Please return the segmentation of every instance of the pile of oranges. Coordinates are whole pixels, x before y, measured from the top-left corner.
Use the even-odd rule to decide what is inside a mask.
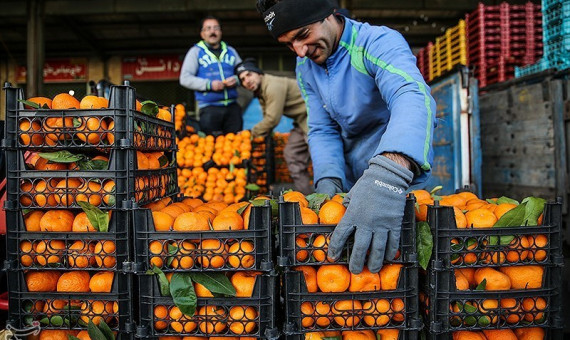
[[[259,321],[257,308],[245,305],[223,306],[210,305],[202,306],[198,308],[195,315],[191,317],[184,315],[177,306],[156,305],[153,310],[154,328],[160,333],[190,333],[198,331],[205,334],[231,334],[240,335],[253,334]],[[236,298],[251,298],[257,278],[262,273],[251,271],[229,273],[230,281],[236,292]],[[194,283],[194,289],[198,298],[206,298],[213,297],[213,294],[201,284]],[[169,281],[173,273],[169,273],[166,277]],[[198,339],[205,339],[203,336]]]
[[[380,329],[375,332],[371,330],[365,330],[343,331],[333,331],[311,332],[305,334],[305,340],[322,340],[327,339],[350,340],[399,340],[399,329]]]
[[[201,167],[206,163],[211,160],[218,166],[239,165],[245,160],[250,159],[252,147],[250,131],[245,130],[236,134],[232,133],[215,137],[210,135],[203,137],[197,134],[193,134],[177,141],[178,148],[177,161],[179,167]]]
[[[175,117],[174,115],[175,129],[177,131],[182,131],[182,129],[185,125],[186,111],[184,105],[178,103],[175,107]]]
[[[227,204],[231,204],[243,200],[246,194],[247,174],[245,168],[234,168],[232,172],[227,168],[210,168],[206,171],[201,167],[191,168],[193,169],[186,168],[178,169],[178,183],[181,193],[188,197],[195,198],[201,198],[207,202],[223,202]]]
[[[254,239],[226,239],[217,237],[213,235],[212,238],[197,240],[186,239],[172,240],[154,240],[149,242],[149,267],[155,266],[162,269],[223,268],[242,269],[255,269],[255,256],[256,252]],[[147,206],[152,212],[153,220],[156,231],[163,232],[171,231],[175,232],[218,231],[236,231],[249,229],[249,223],[251,211],[251,204],[247,202],[234,203],[230,205],[220,202],[203,203],[200,199],[187,198],[180,202],[171,203],[170,199],[165,199]]]
[[[537,327],[528,327],[526,328],[518,328],[513,330],[509,329],[474,331],[459,331],[453,332],[453,340],[540,340],[545,339],[545,333],[544,329]]]
[[[79,116],[22,118],[18,121],[19,129],[19,143],[24,146],[48,146],[69,145],[69,141],[74,140],[75,145],[94,145],[98,146],[113,145],[115,141],[115,122],[112,116],[100,115],[102,116]],[[63,110],[84,109],[95,110],[108,108],[108,100],[104,98],[90,95],[86,96],[80,101],[68,93],[60,93],[52,99],[41,97],[35,97],[27,99],[30,104],[34,103],[42,109]],[[153,130],[146,124],[138,124],[134,128],[134,140],[135,146],[157,147],[161,148],[172,146],[172,135],[170,131],[160,126],[153,126],[156,136],[149,136],[148,130]],[[172,115],[168,110],[158,109],[157,118],[172,123]],[[141,103],[136,101],[136,110],[140,111],[142,107]],[[33,108],[26,105],[27,110]]]

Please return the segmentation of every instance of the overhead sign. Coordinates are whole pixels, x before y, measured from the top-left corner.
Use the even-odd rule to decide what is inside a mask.
[[[180,56],[176,55],[168,55],[166,56],[154,56],[130,58],[124,58],[122,64],[122,71],[123,79],[130,80],[170,80],[179,78],[182,62]]]
[[[45,62],[43,72],[43,80],[45,83],[56,82],[83,82],[87,81],[88,76],[87,67],[87,60],[82,58],[72,58],[68,59],[64,59],[50,60]],[[16,74],[17,83],[25,83],[26,81],[27,70],[26,66],[20,66],[17,66]]]

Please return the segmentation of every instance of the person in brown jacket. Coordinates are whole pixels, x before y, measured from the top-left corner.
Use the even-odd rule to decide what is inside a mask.
[[[254,137],[261,136],[266,137],[278,125],[283,115],[294,119],[294,128],[290,131],[290,135],[284,151],[284,157],[296,189],[304,194],[309,194],[314,191],[310,182],[311,180],[308,170],[310,159],[307,137],[308,128],[307,123],[307,113],[305,103],[295,79],[266,74],[258,68],[254,59],[248,58],[236,66],[235,71],[243,87],[253,92],[259,100],[263,114],[263,119],[251,129]]]

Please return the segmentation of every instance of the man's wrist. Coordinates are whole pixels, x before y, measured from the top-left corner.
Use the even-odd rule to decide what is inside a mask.
[[[413,171],[411,163],[407,158],[400,154],[396,153],[382,153],[381,156],[383,156],[391,160],[401,166],[411,171]]]

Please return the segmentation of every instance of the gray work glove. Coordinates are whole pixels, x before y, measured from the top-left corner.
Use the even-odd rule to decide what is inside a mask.
[[[355,231],[354,243],[349,262],[349,268],[352,273],[358,274],[363,270],[366,254],[370,247],[368,263],[369,270],[374,273],[379,271],[382,267],[384,258],[391,260],[396,256],[399,247],[400,233],[406,199],[406,192],[413,178],[412,172],[384,156],[377,155],[369,161],[369,167],[351,190],[345,199],[344,204],[349,203],[345,215],[336,227],[329,242],[328,256],[334,259],[338,259],[349,236]]]
[[[338,178],[330,177],[326,177],[319,180],[316,185],[315,191],[320,194],[327,194],[331,198],[337,193],[341,193],[343,192],[341,180]]]

